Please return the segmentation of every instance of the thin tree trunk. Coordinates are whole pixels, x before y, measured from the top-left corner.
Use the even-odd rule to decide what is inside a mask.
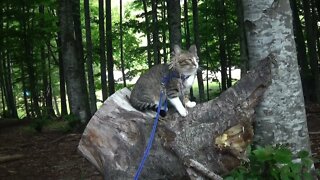
[[[123,26],[122,21],[123,17],[122,13],[123,15],[123,5],[122,0],[120,0],[120,55],[121,63],[121,67],[123,82],[123,86],[126,87],[126,81],[125,68],[125,64],[123,56]]]
[[[195,42],[197,49],[197,53],[199,57],[199,65],[202,65],[201,52],[200,46],[199,29],[199,20],[198,9],[198,5],[197,0],[192,0],[193,21],[194,37]],[[198,71],[197,74],[198,85],[199,93],[199,100],[200,102],[204,101],[205,97],[203,80],[202,76],[202,72],[200,71]]]
[[[310,72],[308,65],[309,66],[308,58],[307,57],[305,41],[304,37],[303,30],[299,15],[298,4],[297,0],[290,0],[290,4],[292,9],[293,17],[293,30],[295,37],[296,49],[297,53],[298,63],[300,67],[300,72],[302,83],[304,95],[306,101],[312,100],[312,98],[308,95],[311,95],[314,90],[315,89],[311,89],[309,85],[310,79],[309,71]]]
[[[62,53],[62,46],[61,33],[59,30],[57,34],[56,42],[58,49],[58,56],[59,74],[59,83],[60,97],[61,115],[62,117],[67,115],[68,113],[66,99],[66,86],[64,74],[63,60]],[[61,15],[60,8],[57,8],[57,14],[59,18]],[[58,20],[58,25],[60,28],[60,20]]]
[[[163,62],[166,63],[167,63],[167,38],[166,36],[167,26],[163,26],[162,29],[162,39],[163,43],[162,41],[163,51]],[[164,1],[162,1],[162,7],[163,5],[162,14],[162,22],[166,22],[167,20],[166,6],[166,2]]]
[[[219,3],[219,31],[218,29],[219,47],[220,67],[222,68],[220,69],[221,75],[221,81],[222,91],[225,91],[227,88],[227,57],[226,50],[225,31],[225,26],[224,22],[225,18],[225,13],[224,0],[220,0]]]
[[[115,91],[115,84],[113,71],[114,67],[113,51],[112,38],[112,26],[111,7],[111,0],[106,0],[106,34],[107,58],[107,62],[108,80],[108,84],[109,96],[113,94]]]
[[[63,62],[62,51],[61,37],[61,33],[59,32],[58,33],[57,45],[58,47],[59,67],[59,81],[60,97],[61,115],[62,116],[66,116],[68,113],[66,97],[66,86],[64,72]]]
[[[248,55],[247,40],[245,34],[245,27],[244,22],[243,7],[242,0],[236,0],[237,10],[236,8],[237,14],[237,21],[239,25],[238,29],[239,29],[240,47],[240,52],[241,70],[241,77],[245,75],[249,69],[249,60]]]
[[[304,0],[303,2],[302,0],[304,10],[305,24],[305,28],[307,43],[308,51],[308,55],[310,63],[311,70],[315,86],[315,98],[318,103],[320,102],[320,77],[318,64],[318,60],[316,42],[316,30],[314,27],[314,20],[312,15],[310,11],[310,0]]]
[[[89,95],[89,101],[91,113],[91,116],[95,113],[97,109],[96,100],[95,88],[94,77],[93,67],[92,65],[93,63],[92,46],[90,18],[90,9],[89,0],[84,0],[85,19],[86,39],[87,59],[87,67],[88,75]]]
[[[186,49],[189,49],[190,45],[191,47],[190,32],[189,20],[188,11],[188,1],[186,0],[184,0],[184,15],[185,23],[184,21],[185,27],[185,31],[186,35],[185,33],[186,45]],[[190,98],[193,102],[195,100],[194,93],[193,94],[193,89],[191,86],[190,91]]]
[[[188,0],[184,0],[184,20],[185,32],[186,48],[186,49],[190,49],[189,48],[191,44],[190,43],[190,30],[189,23],[188,8]]]
[[[152,22],[153,46],[153,50],[154,64],[160,64],[161,62],[160,57],[159,40],[159,29],[158,25],[157,8],[157,0],[151,0],[152,6]]]
[[[27,92],[26,83],[25,77],[24,64],[22,60],[20,64],[21,74],[22,87],[23,91],[23,97],[25,109],[26,114],[27,118],[30,118],[31,117],[30,112],[30,110],[28,102]]]
[[[40,50],[41,60],[42,58],[41,64],[42,70],[43,94],[43,101],[44,99],[42,111],[42,116],[46,116],[55,117],[55,113],[53,108],[52,99],[51,77],[50,70],[50,57],[49,55],[50,53],[48,48],[48,57],[45,56],[45,45],[43,44],[41,44]],[[42,5],[40,5],[39,9],[39,13],[43,15],[44,15],[44,6]],[[40,20],[40,27],[44,28],[44,20],[42,17]],[[47,62],[48,60],[48,64],[47,66]]]
[[[170,50],[172,53],[173,51],[174,45],[178,45],[181,47],[182,38],[181,37],[181,13],[180,0],[167,0],[168,19],[169,32]]]
[[[151,48],[150,50],[151,44],[150,34],[149,25],[150,24],[149,20],[147,8],[147,4],[146,0],[142,0],[143,4],[144,13],[145,17],[145,26],[146,30],[147,42],[147,63],[149,68],[151,68],[152,64],[151,55]]]
[[[99,49],[100,63],[101,83],[102,93],[102,102],[103,102],[107,99],[108,95],[107,83],[106,68],[106,63],[105,44],[105,38],[104,19],[104,5],[103,0],[99,0],[99,39],[100,45]]]
[[[12,71],[10,59],[9,53],[7,50],[7,56],[4,60],[3,63],[4,73],[4,78],[6,94],[6,98],[7,102],[6,102],[8,110],[9,116],[13,118],[18,118],[18,116],[16,106],[15,97],[13,92],[12,75]]]
[[[3,66],[4,58],[4,37],[2,36],[0,36],[0,84],[1,94],[2,110],[2,114],[5,114],[6,107],[5,98],[5,91],[4,74],[4,70]],[[3,20],[3,7],[1,2],[0,5],[0,34],[3,34],[4,23]]]
[[[45,98],[46,100],[46,106],[48,113],[48,115],[52,118],[56,117],[56,115],[53,107],[53,103],[52,98],[53,100],[52,86],[51,69],[51,65],[50,56],[48,56],[48,80],[47,93]],[[49,55],[49,51],[48,49],[48,53]]]
[[[1,97],[2,110],[2,114],[5,114],[6,106],[4,92],[4,86],[2,80],[0,83]]]
[[[29,22],[25,19],[22,20],[23,36],[24,54],[26,59],[27,65],[26,63],[29,83],[30,95],[32,100],[31,103],[31,112],[34,116],[39,117],[41,114],[39,105],[38,92],[36,89],[37,85],[37,80],[36,71],[34,65],[35,65],[34,61],[33,52],[33,43],[28,33],[31,27],[30,26]],[[27,17],[30,13],[30,9],[26,3],[23,7],[22,11],[25,12]]]

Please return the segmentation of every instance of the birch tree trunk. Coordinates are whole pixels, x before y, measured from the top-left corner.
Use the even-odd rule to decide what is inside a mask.
[[[278,67],[272,69],[272,83],[264,94],[263,101],[258,105],[257,110],[255,135],[257,144],[261,145],[272,144],[288,144],[291,149],[295,152],[303,149],[310,150],[309,139],[307,128],[304,102],[300,77],[298,67],[296,51],[292,27],[292,17],[289,0],[274,1],[272,0],[259,1],[251,0],[243,0],[244,15],[244,19],[247,31],[246,33],[248,45],[250,70],[263,57],[270,53],[275,55]]]

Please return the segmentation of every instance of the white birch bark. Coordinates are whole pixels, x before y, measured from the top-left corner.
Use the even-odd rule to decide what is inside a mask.
[[[298,66],[295,43],[293,34],[292,19],[292,13],[290,7],[289,0],[280,0],[276,1],[270,0],[243,0],[244,17],[248,47],[250,69],[262,58],[273,52],[276,57],[276,64],[272,69],[272,83],[264,95],[263,100],[257,108],[255,136],[256,143],[260,145],[273,144],[286,144],[295,152],[303,149],[310,151],[310,147],[309,140],[301,81]]]

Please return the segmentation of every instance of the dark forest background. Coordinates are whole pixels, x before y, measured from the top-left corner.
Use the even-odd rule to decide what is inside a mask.
[[[241,0],[221,0],[217,1],[207,0],[183,0],[134,0],[130,1],[114,0],[83,1],[77,0],[1,0],[0,5],[0,113],[1,119],[33,119],[41,124],[47,120],[59,118],[85,124],[96,111],[105,99],[119,89],[126,87],[131,88],[133,80],[143,72],[155,64],[168,62],[173,45],[177,44],[186,50],[192,43],[197,45],[202,73],[198,73],[197,80],[191,92],[192,96],[199,102],[211,99],[232,85],[235,81],[232,77],[232,69],[239,68],[243,74],[248,70],[248,59],[245,36],[245,22],[243,18]],[[305,102],[320,102],[319,70],[320,46],[320,0],[290,0],[293,16],[293,21],[298,60],[305,99]],[[221,74],[221,80],[217,81],[216,73]]]

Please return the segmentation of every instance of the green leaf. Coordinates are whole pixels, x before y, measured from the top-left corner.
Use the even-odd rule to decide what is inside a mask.
[[[258,161],[263,162],[267,161],[272,159],[272,149],[271,149],[267,147],[265,148],[260,148],[256,150],[253,151],[253,153],[257,159]]]
[[[291,163],[290,166],[291,172],[294,174],[300,174],[302,169],[302,165],[299,163]]]
[[[287,164],[291,162],[292,160],[292,155],[291,151],[285,148],[279,148],[281,149],[276,149],[274,154],[274,158],[277,162],[281,163],[285,163]]]
[[[301,158],[307,158],[309,156],[309,152],[304,150],[303,150],[299,152],[298,153],[298,157]]]

